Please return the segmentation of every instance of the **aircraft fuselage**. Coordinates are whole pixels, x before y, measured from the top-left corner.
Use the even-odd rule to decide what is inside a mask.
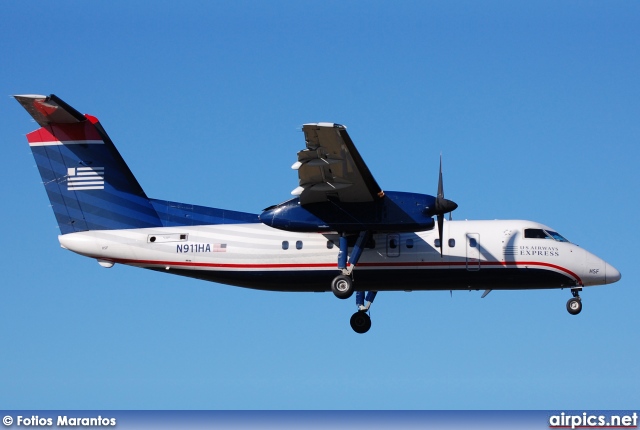
[[[493,221],[449,221],[444,224],[443,256],[436,244],[439,235],[434,230],[412,233],[374,234],[352,273],[358,290],[392,291],[397,290],[451,290],[569,288],[613,283],[620,278],[619,272],[603,260],[574,244],[549,238],[527,238],[524,231],[553,231],[540,223],[517,220],[497,220]],[[257,289],[280,291],[330,291],[330,282],[336,275],[337,233],[293,233],[272,228],[260,223],[226,225],[209,225],[78,232],[59,236],[60,243],[65,248],[85,256],[98,259],[105,266],[118,263],[232,285]]]

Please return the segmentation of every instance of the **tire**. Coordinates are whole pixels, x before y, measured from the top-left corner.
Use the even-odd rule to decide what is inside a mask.
[[[580,298],[576,297],[572,297],[574,298],[569,299],[566,306],[568,312],[573,315],[576,315],[580,313],[582,309],[582,304]]]
[[[352,328],[356,333],[363,334],[367,332],[371,327],[371,320],[368,314],[362,311],[358,311],[351,316],[350,323]]]
[[[332,291],[337,298],[342,299],[346,299],[352,296],[354,291],[353,287],[353,283],[350,277],[343,275],[339,275],[332,280],[331,287]]]

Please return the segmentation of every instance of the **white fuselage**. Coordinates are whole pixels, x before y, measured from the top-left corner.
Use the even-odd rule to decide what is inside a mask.
[[[572,243],[553,239],[525,238],[524,229],[551,229],[538,223],[518,220],[490,221],[448,221],[444,226],[442,255],[435,245],[438,234],[435,230],[414,233],[373,234],[373,247],[365,249],[353,272],[356,289],[389,290],[495,289],[566,288],[608,284],[620,279],[619,272],[603,260]],[[338,234],[292,233],[272,228],[260,223],[249,223],[118,230],[98,230],[59,235],[60,244],[65,248],[85,256],[96,258],[104,267],[119,263],[250,288],[285,291],[330,291],[330,280],[337,275]]]

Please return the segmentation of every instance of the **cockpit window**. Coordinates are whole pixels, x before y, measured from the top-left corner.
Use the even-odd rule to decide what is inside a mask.
[[[534,229],[525,229],[524,234],[525,238],[540,239],[546,239],[555,240],[561,242],[569,242],[568,240],[558,233],[554,231],[546,231],[542,229]]]
[[[558,233],[553,231],[547,231],[547,233],[557,241],[562,242],[569,242],[568,240]]]
[[[551,239],[551,238],[544,230],[540,229],[525,229],[525,235],[524,233],[525,238],[542,239]]]

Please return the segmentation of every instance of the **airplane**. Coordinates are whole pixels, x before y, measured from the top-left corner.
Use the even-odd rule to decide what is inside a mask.
[[[458,205],[444,197],[441,157],[436,195],[383,191],[358,152],[344,125],[329,123],[310,123],[302,125],[306,147],[298,153],[292,168],[298,172],[299,186],[292,191],[293,198],[269,207],[256,214],[148,198],[96,116],[81,113],[53,94],[13,96],[41,127],[26,135],[60,230],[59,241],[63,248],[93,259],[106,268],[122,264],[224,284],[262,290],[296,292],[333,292],[338,299],[348,299],[355,293],[357,310],[349,321],[355,333],[365,333],[371,328],[370,307],[378,291],[451,290],[484,290],[483,299],[491,290],[570,289],[572,295],[566,303],[567,312],[575,316],[583,310],[580,293],[584,287],[615,283],[621,279],[620,272],[604,260],[568,241],[558,231],[537,222],[522,220],[451,221],[451,213]]]

